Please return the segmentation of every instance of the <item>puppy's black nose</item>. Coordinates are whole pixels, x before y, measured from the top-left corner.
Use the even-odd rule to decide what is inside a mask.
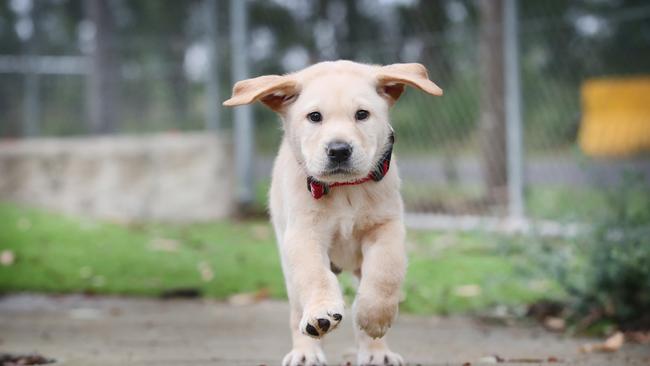
[[[352,146],[347,143],[340,141],[332,141],[327,146],[327,154],[331,162],[341,163],[348,160],[352,153]]]

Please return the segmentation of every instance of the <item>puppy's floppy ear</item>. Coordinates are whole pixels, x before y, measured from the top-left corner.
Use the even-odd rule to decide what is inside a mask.
[[[224,106],[235,106],[249,104],[259,100],[270,108],[277,112],[280,111],[297,97],[298,91],[297,82],[289,76],[267,75],[237,82],[233,89],[232,97],[223,103]]]
[[[389,98],[394,103],[400,97],[404,90],[404,86],[407,85],[417,88],[431,95],[440,96],[443,94],[443,90],[430,80],[429,80],[427,71],[425,67],[418,63],[401,63],[384,66],[379,68],[377,73],[378,83],[378,89],[379,93]]]

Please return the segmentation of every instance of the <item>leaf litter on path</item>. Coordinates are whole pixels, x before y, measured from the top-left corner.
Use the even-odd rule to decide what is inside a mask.
[[[48,364],[56,362],[54,359],[49,359],[37,354],[16,355],[12,354],[5,353],[0,355],[0,366],[8,366],[31,365],[37,365]]]
[[[513,364],[521,363],[532,363],[536,364],[551,363],[557,363],[562,361],[556,357],[552,356],[545,358],[530,358],[526,357],[510,358],[504,358],[498,355],[493,355],[484,357],[478,360],[478,363],[492,364],[499,363],[515,363]],[[465,364],[472,365],[469,362]]]
[[[233,295],[228,298],[228,303],[234,306],[242,306],[251,305],[262,301],[270,297],[270,293],[268,288],[262,288],[257,291],[253,292],[241,293]]]
[[[619,350],[623,345],[625,341],[625,337],[623,333],[619,331],[615,333],[608,338],[604,342],[595,344],[587,343],[580,347],[580,351],[584,353],[601,352],[615,352]]]

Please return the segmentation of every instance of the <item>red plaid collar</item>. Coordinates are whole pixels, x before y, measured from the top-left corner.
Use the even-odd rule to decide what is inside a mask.
[[[376,182],[381,181],[387,173],[390,167],[390,163],[392,155],[392,150],[395,139],[394,138],[394,132],[390,133],[388,147],[371,172],[364,178],[353,181],[327,183],[318,181],[312,176],[307,177],[307,187],[313,198],[318,199],[329,193],[330,189],[337,186],[356,185],[364,183],[372,180]]]

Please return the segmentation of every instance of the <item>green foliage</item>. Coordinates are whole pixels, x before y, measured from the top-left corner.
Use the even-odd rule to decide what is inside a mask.
[[[609,209],[597,223],[594,231],[582,244],[587,251],[585,281],[572,289],[578,294],[577,312],[601,312],[604,318],[612,320],[626,328],[639,326],[650,327],[650,188],[642,178],[628,177],[626,183],[619,188],[611,192],[608,202]]]
[[[588,219],[595,212],[600,212],[607,209],[607,195],[599,188],[579,186],[572,187],[564,186],[541,185],[531,186],[526,187],[525,204],[527,215],[533,218],[569,222],[581,222]]]
[[[563,245],[554,240],[542,239],[527,248],[529,258],[535,258],[540,268],[544,268],[561,285],[569,300],[569,314],[577,323],[581,329],[599,325],[598,322],[612,322],[624,328],[650,327],[650,188],[642,178],[628,178],[621,186],[611,190],[607,195],[604,205],[591,213],[593,227],[584,234],[576,238],[572,246]]]

